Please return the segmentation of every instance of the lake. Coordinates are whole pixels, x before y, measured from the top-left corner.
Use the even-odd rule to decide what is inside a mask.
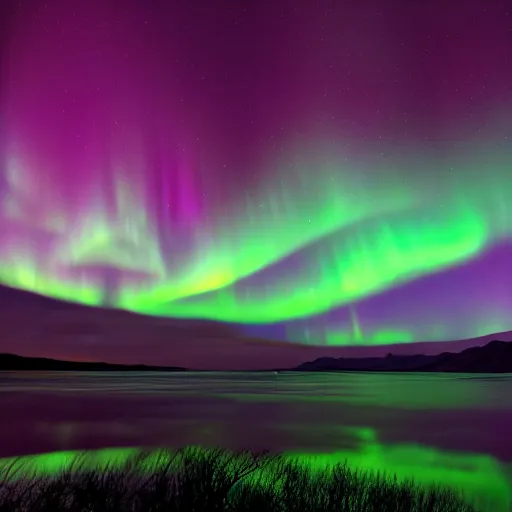
[[[241,373],[207,372],[164,373],[0,372],[0,458],[68,450],[97,449],[109,447],[177,447],[188,444],[289,452],[294,455],[310,457],[317,464],[345,459],[354,466],[394,473],[401,478],[414,477],[417,482],[438,482],[459,487],[473,495],[495,512],[508,510],[512,494],[512,375],[496,375],[372,373]]]

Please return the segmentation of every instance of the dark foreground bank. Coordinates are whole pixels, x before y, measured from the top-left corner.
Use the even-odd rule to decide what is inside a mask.
[[[241,511],[271,512],[475,512],[474,508],[453,490],[437,488],[419,488],[411,482],[401,483],[390,477],[351,470],[345,465],[337,465],[318,470],[296,461],[285,459],[279,455],[257,454],[249,452],[233,453],[222,450],[189,447],[173,452],[159,452],[156,458],[153,452],[135,456],[120,465],[95,469],[83,464],[83,459],[77,458],[72,467],[47,476],[27,474],[17,463],[0,469],[0,511],[58,512],[63,511],[142,512],[163,511],[186,512]]]

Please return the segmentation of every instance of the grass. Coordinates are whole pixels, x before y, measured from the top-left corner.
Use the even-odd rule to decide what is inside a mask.
[[[217,511],[284,512],[476,512],[455,490],[438,487],[420,488],[412,482],[399,482],[393,477],[350,469],[345,463],[319,469],[314,469],[300,460],[290,460],[276,454],[244,452],[233,453],[225,450],[186,447],[176,451],[147,452],[133,456],[122,464],[98,468],[87,466],[83,457],[77,457],[70,466],[50,475],[30,474],[16,461],[0,470],[0,512],[160,512],[213,512]]]

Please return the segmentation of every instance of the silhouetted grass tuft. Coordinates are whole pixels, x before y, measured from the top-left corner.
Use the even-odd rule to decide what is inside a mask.
[[[92,469],[86,467],[83,458],[78,457],[70,467],[51,476],[31,475],[14,465],[4,469],[0,477],[0,512],[164,512],[213,512],[217,511],[282,512],[474,512],[474,508],[463,500],[455,491],[439,488],[419,488],[412,482],[403,483],[383,475],[352,470],[343,463],[317,470],[299,461],[265,453],[253,453],[248,451],[233,453],[219,449],[205,449],[194,447],[187,447],[176,451],[147,452],[133,457],[121,466]]]

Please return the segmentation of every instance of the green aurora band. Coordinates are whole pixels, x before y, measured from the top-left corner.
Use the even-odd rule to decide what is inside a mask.
[[[292,165],[277,166],[281,170],[257,193],[229,203],[224,210],[192,228],[193,248],[184,254],[162,254],[155,227],[141,193],[120,172],[115,175],[116,207],[121,222],[111,223],[106,206],[95,196],[92,207],[80,217],[78,228],[56,206],[39,219],[40,227],[30,227],[28,219],[16,219],[23,227],[11,243],[3,246],[0,280],[9,285],[91,305],[102,304],[103,282],[93,272],[99,265],[121,269],[115,306],[142,313],[183,318],[202,318],[245,324],[265,324],[311,317],[346,306],[427,275],[449,269],[476,258],[496,244],[512,236],[512,217],[507,195],[511,178],[510,153],[490,145],[472,150],[470,158],[424,164],[424,173],[407,173],[407,167],[414,165],[413,156],[392,161],[394,168],[372,161],[373,171],[358,174],[357,164],[349,165],[344,157],[295,160]],[[326,337],[327,344],[409,342],[419,335],[399,326],[386,326],[365,336],[339,328],[330,329]],[[31,241],[35,229],[55,237],[57,249],[45,263],[35,256]],[[4,202],[5,217],[15,219],[17,195],[13,192]],[[443,335],[443,326],[433,326],[430,335]],[[144,285],[129,275],[148,274]],[[299,270],[287,261],[299,257]],[[508,329],[499,321],[485,324]],[[17,196],[31,196],[26,189]]]

